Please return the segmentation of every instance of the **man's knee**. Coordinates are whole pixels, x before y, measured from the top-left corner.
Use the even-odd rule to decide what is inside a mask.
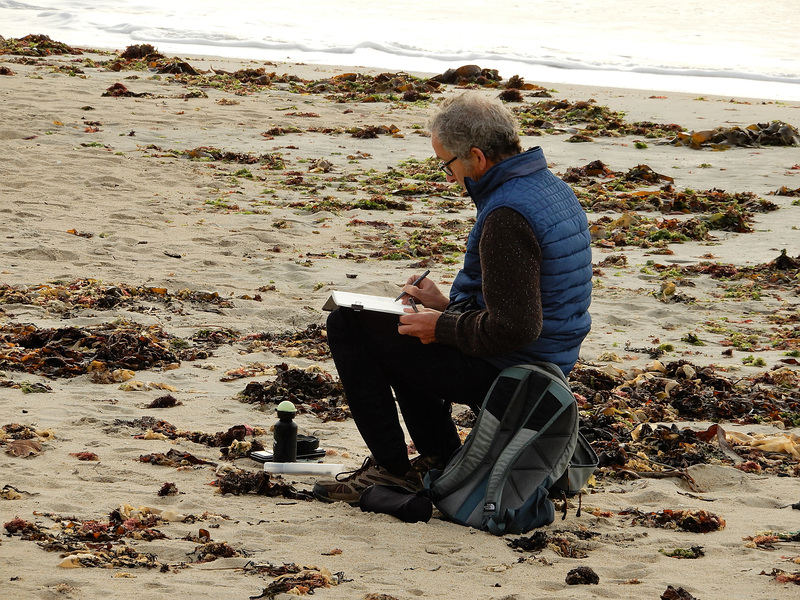
[[[329,313],[326,322],[326,326],[328,331],[339,328],[343,322],[341,314],[340,309],[336,309]]]

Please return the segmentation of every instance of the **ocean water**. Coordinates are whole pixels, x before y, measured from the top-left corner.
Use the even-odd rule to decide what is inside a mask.
[[[0,0],[0,35],[11,38],[39,32],[66,43],[86,47],[123,49],[130,44],[150,43],[166,54],[238,57],[258,60],[334,64],[437,73],[468,63],[496,69],[506,78],[516,74],[531,82],[576,83],[781,100],[800,100],[800,43],[797,0],[576,0],[567,3],[550,0],[442,0],[436,1],[278,0]]]

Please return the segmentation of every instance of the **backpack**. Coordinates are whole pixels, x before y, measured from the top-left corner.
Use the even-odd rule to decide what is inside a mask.
[[[429,472],[424,479],[428,496],[444,516],[458,523],[489,531],[494,534],[521,533],[554,522],[554,506],[549,497],[551,490],[560,494],[577,494],[597,467],[597,457],[589,444],[578,432],[578,413],[576,401],[561,370],[552,363],[541,362],[505,368],[500,374],[488,392],[471,433],[443,470]]]

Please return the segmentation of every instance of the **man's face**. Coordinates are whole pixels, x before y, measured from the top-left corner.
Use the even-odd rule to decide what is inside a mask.
[[[452,175],[446,173],[446,180],[451,183],[456,181],[464,188],[464,177],[470,177],[477,180],[474,176],[474,168],[470,163],[469,159],[455,158],[448,166],[452,173]],[[444,148],[439,141],[437,136],[433,135],[431,140],[433,149],[437,158],[446,163],[456,156]]]

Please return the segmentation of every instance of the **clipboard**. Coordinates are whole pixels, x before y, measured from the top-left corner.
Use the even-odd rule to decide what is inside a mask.
[[[331,311],[338,307],[346,307],[357,311],[364,310],[400,315],[405,314],[405,309],[409,307],[400,301],[387,297],[340,291],[331,291],[331,295],[323,306],[323,310]]]

